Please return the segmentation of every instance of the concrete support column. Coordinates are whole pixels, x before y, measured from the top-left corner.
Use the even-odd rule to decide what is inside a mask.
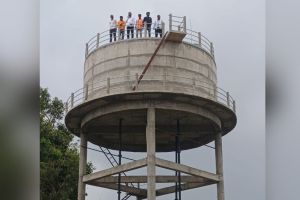
[[[156,152],[155,145],[155,108],[151,107],[147,109],[147,123],[146,132],[147,152],[147,200],[156,200],[156,187],[155,183],[156,181],[155,162],[155,150]]]
[[[78,200],[85,200],[86,186],[85,182],[84,184],[83,181],[83,177],[86,173],[87,155],[87,140],[86,133],[85,135],[82,131],[80,134],[81,141],[80,142],[80,149],[79,166],[79,172],[78,189]]]
[[[220,132],[216,134],[215,147],[216,166],[216,174],[218,174],[219,175],[221,179],[217,184],[217,199],[219,200],[223,200],[225,199],[224,192],[224,187],[223,170],[223,163],[222,146],[222,133]]]

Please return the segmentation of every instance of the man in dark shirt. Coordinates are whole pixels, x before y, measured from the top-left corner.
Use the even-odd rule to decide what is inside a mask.
[[[146,30],[144,31],[148,31],[148,36],[151,37],[151,32],[152,18],[150,16],[150,12],[146,12],[146,17],[144,17],[143,21],[144,25],[146,22],[147,26],[146,24]]]

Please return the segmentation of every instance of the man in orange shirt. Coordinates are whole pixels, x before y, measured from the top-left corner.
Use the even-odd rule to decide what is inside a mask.
[[[138,14],[138,18],[136,22],[136,36],[138,39],[138,33],[140,33],[140,37],[142,38],[142,30],[144,26],[143,21],[142,17],[141,19],[141,14]]]
[[[117,24],[119,31],[119,38],[120,40],[120,35],[122,40],[124,39],[124,32],[126,23],[123,19],[123,16],[120,16],[120,19]]]

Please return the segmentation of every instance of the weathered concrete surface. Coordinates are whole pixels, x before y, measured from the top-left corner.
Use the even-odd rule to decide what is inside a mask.
[[[132,40],[116,42],[99,48],[86,59],[84,74],[84,83],[90,83],[93,81],[102,80],[107,77],[115,77],[131,75],[140,74],[142,70],[149,60],[155,49],[159,43],[160,39],[138,39],[136,40]],[[180,74],[191,78],[195,77],[212,84],[217,84],[216,66],[214,60],[204,51],[194,46],[184,43],[165,42],[160,49],[152,63],[151,71],[146,73],[150,76],[162,75],[164,70],[170,75],[176,75]]]

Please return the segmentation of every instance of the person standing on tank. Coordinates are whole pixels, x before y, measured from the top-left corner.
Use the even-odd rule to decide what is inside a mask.
[[[130,37],[130,32],[131,34],[131,38],[135,38],[134,37],[134,32],[135,20],[132,16],[132,13],[130,12],[128,12],[128,16],[126,21],[127,31],[127,39],[129,39]]]
[[[114,15],[110,15],[110,19],[109,26],[110,27],[109,32],[110,38],[110,42],[112,42],[112,39],[113,37],[115,42],[116,40],[117,24],[117,22],[114,18]]]
[[[152,18],[150,16],[150,12],[146,12],[146,17],[144,17],[143,21],[144,25],[146,22],[146,27],[145,31],[148,31],[148,36],[151,37],[151,32]]]
[[[144,27],[143,19],[142,18],[141,14],[138,14],[138,19],[136,21],[136,35],[137,39],[139,34],[141,39],[142,37],[142,30]]]
[[[119,31],[119,40],[121,38],[123,41],[124,37],[124,32],[126,23],[123,19],[123,16],[120,16],[120,19],[117,24]]]
[[[157,19],[154,23],[154,27],[153,27],[155,31],[155,37],[158,37],[158,33],[162,39],[162,25],[163,21],[161,19],[160,15],[157,15]]]

